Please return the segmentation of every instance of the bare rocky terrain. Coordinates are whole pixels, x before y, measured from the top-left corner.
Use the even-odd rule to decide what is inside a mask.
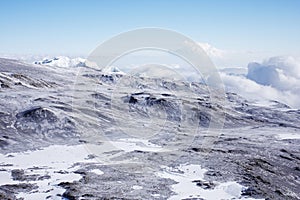
[[[85,66],[67,69],[27,64],[14,60],[0,58],[0,199],[169,199],[245,199],[296,200],[300,198],[300,110],[292,109],[284,104],[274,101],[267,105],[259,105],[242,98],[235,93],[226,93],[225,101],[211,101],[209,90],[204,84],[165,80],[157,78],[134,77],[116,73],[104,74],[100,71]],[[212,124],[223,125],[216,128]]]

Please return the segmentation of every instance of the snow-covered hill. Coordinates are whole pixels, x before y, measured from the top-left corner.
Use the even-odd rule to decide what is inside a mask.
[[[299,167],[300,111],[278,102],[273,101],[271,106],[267,107],[250,102],[235,93],[226,93],[226,100],[217,97],[213,102],[205,84],[150,77],[151,73],[143,77],[115,73],[107,74],[89,67],[83,67],[78,70],[57,70],[53,67],[21,63],[15,60],[0,59],[0,135],[0,199],[15,199],[19,198],[30,199],[113,199],[203,199],[207,200],[226,199],[299,199],[298,187]],[[225,122],[223,127],[213,126],[212,130],[209,125],[222,123],[222,116]],[[43,62],[53,64],[60,59]],[[107,71],[119,71],[112,67]]]
[[[57,57],[51,58],[47,58],[47,57],[40,61],[35,61],[34,64],[40,65],[44,65],[56,67],[68,68],[71,67],[82,67],[86,66],[85,61],[85,59],[83,58],[77,57],[79,58],[71,58],[64,56],[59,56]]]
[[[97,68],[97,66],[93,63],[87,62],[86,59],[80,57],[72,58],[65,56],[59,56],[51,58],[47,57],[39,61],[34,61],[33,64],[45,66],[55,67],[59,68],[68,69],[79,67],[88,67]],[[101,70],[105,74],[125,74],[125,73],[115,66],[108,66]]]

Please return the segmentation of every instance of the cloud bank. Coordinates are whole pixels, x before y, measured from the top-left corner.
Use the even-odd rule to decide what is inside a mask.
[[[240,94],[248,99],[253,100],[276,100],[286,104],[294,108],[300,108],[300,59],[293,57],[273,57],[267,60],[266,60],[261,63],[253,62],[248,64],[248,71],[246,75],[238,75],[230,73],[225,72],[221,72],[221,76],[227,89],[234,92]]]

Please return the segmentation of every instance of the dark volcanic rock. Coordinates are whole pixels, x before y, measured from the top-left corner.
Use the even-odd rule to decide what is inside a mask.
[[[37,106],[39,107],[34,107],[19,113],[16,116],[19,121],[23,120],[23,123],[32,122],[36,122],[38,123],[44,121],[42,120],[46,120],[49,123],[54,123],[58,121],[58,119],[54,113],[51,110],[44,108]]]
[[[191,182],[197,183],[196,184],[196,185],[204,189],[212,189],[216,186],[215,185],[213,182],[209,182],[200,180],[195,180]]]
[[[5,190],[0,189],[0,199],[3,200],[16,200],[18,199],[14,196],[16,195],[14,195],[10,192]]]
[[[19,183],[21,184],[17,184],[1,185],[0,188],[0,198],[1,196],[2,191],[5,192],[5,195],[2,196],[8,195],[7,196],[7,197],[12,199],[16,199],[14,195],[14,194],[22,192],[29,192],[33,190],[38,188],[35,184],[23,183]]]
[[[11,171],[11,175],[13,180],[18,181],[31,181],[42,180],[49,179],[52,178],[48,175],[31,174],[29,175],[24,173],[26,172],[22,169],[15,169]]]
[[[24,133],[32,135],[33,133],[51,136],[46,139],[50,139],[54,137],[68,137],[76,135],[76,130],[75,125],[69,118],[65,117],[58,117],[54,112],[47,108],[43,108],[39,106],[38,107],[34,107],[27,110],[21,112],[16,115],[16,121],[14,125],[17,130]]]

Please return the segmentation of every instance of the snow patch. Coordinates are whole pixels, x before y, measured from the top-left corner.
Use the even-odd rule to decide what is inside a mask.
[[[173,200],[189,198],[202,198],[208,200],[215,200],[246,199],[251,200],[251,198],[247,198],[241,197],[242,191],[247,188],[237,183],[232,181],[223,183],[214,182],[215,187],[213,187],[210,189],[204,189],[198,186],[197,186],[196,182],[199,181],[208,182],[204,180],[204,175],[208,170],[204,169],[199,165],[188,164],[184,164],[176,168],[163,167],[164,171],[156,174],[160,177],[171,179],[178,182],[172,186],[172,190],[177,194],[170,197],[169,200]]]
[[[140,190],[144,188],[141,186],[135,185],[131,187],[133,188],[132,189],[136,190]]]
[[[46,199],[47,196],[51,196],[51,199],[62,199],[56,195],[61,194],[66,190],[58,186],[59,183],[64,182],[70,182],[81,179],[81,175],[73,173],[78,169],[73,164],[80,162],[96,162],[96,160],[86,160],[89,154],[86,149],[85,145],[70,146],[58,145],[54,145],[43,149],[34,151],[28,151],[20,153],[12,153],[8,155],[0,154],[1,164],[5,164],[1,168],[6,171],[0,171],[0,185],[9,184],[17,184],[25,182],[38,185],[38,189],[28,193],[24,193],[22,192],[17,195],[18,198],[24,198],[25,200],[40,199]],[[51,177],[41,180],[22,181],[12,180],[11,173],[13,169],[24,169],[25,175],[37,175],[42,176],[46,175]]]
[[[103,73],[106,74],[126,74],[117,67],[115,66],[109,66],[107,67],[106,67],[103,69],[102,70]]]
[[[104,173],[104,172],[98,169],[92,169],[94,170],[89,171],[98,175],[103,175]]]
[[[153,152],[157,152],[162,150],[162,147],[158,145],[152,143],[147,140],[134,138],[124,138],[116,141],[110,141],[111,144],[116,147],[123,150],[123,151],[128,152],[134,151],[136,150]]]
[[[277,135],[276,137],[281,140],[289,140],[289,139],[293,140],[295,139],[300,140],[300,133],[283,133],[281,134],[277,134]]]
[[[85,61],[85,59],[81,58],[71,58],[64,56],[57,56],[59,57],[49,58],[45,58],[41,61],[35,61],[34,64],[41,65],[45,65],[53,67],[67,68],[74,67],[84,67],[86,66]]]

